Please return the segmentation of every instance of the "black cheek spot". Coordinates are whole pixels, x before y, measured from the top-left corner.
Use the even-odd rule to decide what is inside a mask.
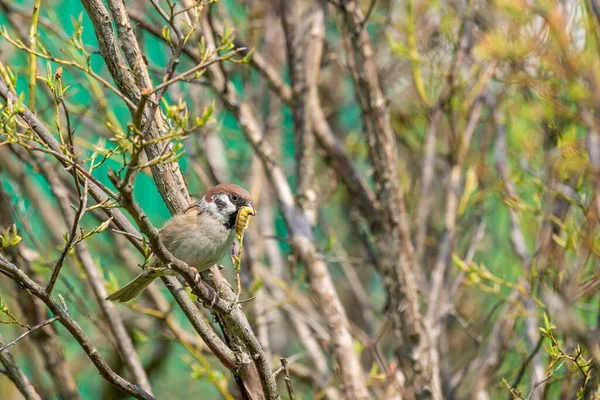
[[[218,209],[222,210],[225,206],[225,202],[219,198],[215,198],[215,204],[217,205]]]

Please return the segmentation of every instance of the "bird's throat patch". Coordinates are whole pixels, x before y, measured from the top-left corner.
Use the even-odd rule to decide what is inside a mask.
[[[237,215],[239,211],[239,209],[230,215],[229,219],[225,222],[224,226],[228,229],[234,229],[236,224]]]

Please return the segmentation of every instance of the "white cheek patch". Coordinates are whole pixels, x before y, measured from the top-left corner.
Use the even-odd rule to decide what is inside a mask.
[[[233,204],[231,202],[226,194],[219,194],[213,198],[211,202],[206,202],[205,211],[223,222],[228,221],[230,217],[236,210],[236,206]],[[219,202],[222,205],[219,208]]]
[[[219,195],[225,204],[225,205],[226,206],[221,209],[221,213],[225,215],[227,219],[231,215],[236,212],[237,208],[230,200],[228,195]]]

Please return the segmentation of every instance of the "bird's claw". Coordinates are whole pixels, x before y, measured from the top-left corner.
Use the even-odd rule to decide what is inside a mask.
[[[217,292],[211,287],[212,295],[213,293],[212,298],[209,304],[208,305],[199,297],[197,298],[200,303],[202,303],[205,308],[210,309],[215,305],[219,297],[218,296]]]
[[[212,308],[215,304],[217,302],[218,296],[216,292],[217,291],[213,291],[213,297],[209,305],[208,306],[204,306],[208,309],[212,309]]]
[[[212,293],[212,298],[209,304],[207,306],[206,303],[199,297],[197,297],[197,300],[204,305],[205,308],[210,309],[215,305],[219,297],[216,291],[211,287],[207,285],[206,285],[210,290]],[[194,288],[196,288],[202,279],[200,274],[196,270],[193,278],[194,284]]]
[[[194,277],[193,275],[194,287],[196,287],[198,285],[201,280],[201,276],[198,271],[194,269]]]

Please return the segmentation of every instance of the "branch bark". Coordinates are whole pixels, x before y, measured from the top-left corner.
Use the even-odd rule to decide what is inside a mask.
[[[389,305],[396,334],[402,337],[402,343],[397,352],[397,358],[410,385],[409,393],[419,398],[441,398],[441,385],[436,368],[436,353],[435,344],[430,342],[423,330],[417,290],[413,249],[410,234],[410,226],[404,202],[404,196],[398,172],[398,155],[395,136],[391,126],[387,103],[380,85],[377,67],[368,31],[363,25],[364,18],[357,1],[348,1],[339,5],[348,37],[349,44],[348,65],[356,87],[356,95],[362,111],[363,125],[367,134],[370,159],[374,168],[374,179],[377,197],[382,209],[382,229],[373,231],[379,252],[381,272],[389,298]]]
[[[0,352],[0,363],[4,366],[6,375],[15,385],[26,400],[42,400],[36,389],[29,381],[28,379],[16,363],[12,355],[9,351]],[[0,337],[0,346],[4,345],[3,337]]]
[[[181,290],[181,286],[175,277],[163,277],[162,280],[170,285],[171,292],[179,304],[186,304],[182,309],[196,330],[220,359],[228,366],[233,365],[231,353],[223,347],[222,341],[214,341],[218,336],[214,335],[206,324],[201,322],[203,319],[198,310],[193,304],[185,292]],[[44,125],[31,111],[24,107],[21,116],[24,120],[45,144],[58,153],[60,149],[60,145]],[[134,239],[138,234],[134,227],[124,215],[116,208],[101,208],[111,217],[119,229],[129,233],[127,237],[134,246],[144,254],[144,250],[140,242]],[[253,345],[254,354],[260,355],[260,346],[257,347],[257,341],[252,341],[253,334],[244,315],[240,312],[225,320],[229,323],[241,325],[239,329],[242,335],[246,335]],[[93,182],[89,182],[90,193],[97,203],[103,203],[109,199],[105,192]],[[17,99],[0,79],[0,97],[10,104],[15,104]],[[200,297],[209,303],[212,298],[210,291],[204,291]],[[254,363],[261,362],[263,366],[268,363],[260,357],[253,357]],[[222,301],[220,311],[228,311],[228,304]],[[233,372],[239,367],[237,361],[234,367],[230,368]],[[189,280],[193,283],[192,275],[186,275]],[[264,379],[273,379],[268,376]],[[273,383],[270,387],[276,387]]]
[[[97,0],[83,0],[82,2],[92,21],[100,47],[100,51],[117,86],[136,103],[140,103],[143,92],[137,86],[131,72],[123,68],[124,62],[119,51],[108,13],[103,4]],[[178,163],[153,164],[151,169],[156,185],[166,204],[172,213],[181,212],[187,208],[190,202],[190,198]],[[242,311],[233,313],[234,317],[224,319],[236,334],[240,334],[257,367],[265,396],[270,399],[278,397],[277,388],[262,350],[252,331]],[[122,26],[125,25],[125,29],[121,29],[119,34],[123,35],[122,43],[127,49],[126,54],[129,54],[129,62],[135,65],[135,70],[148,70],[144,65],[140,64],[139,47],[134,46],[135,38],[130,37],[131,31],[127,28],[128,24],[127,14],[120,8],[120,3],[114,2],[114,13]],[[142,105],[144,111],[141,126],[149,124],[148,139],[157,139],[164,135],[163,124],[159,109],[154,108],[150,105]],[[144,148],[150,160],[161,155],[164,144],[160,143],[149,145]],[[189,267],[180,269],[190,284],[194,282]],[[172,74],[179,60],[172,59],[166,75]],[[211,298],[208,291],[204,291],[200,297],[209,304]],[[163,280],[172,281],[172,285],[176,285],[173,277],[164,277]],[[218,309],[222,314],[226,309],[223,304]],[[135,110],[131,110],[134,118]],[[214,274],[221,274],[217,270]],[[181,47],[185,43],[180,42]]]
[[[315,244],[310,225],[303,213],[299,212],[285,174],[275,158],[274,151],[269,144],[263,140],[264,135],[248,104],[239,98],[233,84],[227,80],[223,70],[215,66],[208,69],[211,75],[211,84],[229,111],[233,113],[246,137],[261,160],[277,196],[282,213],[291,237],[290,241],[294,252],[306,266],[310,277],[311,290],[320,300],[321,307],[328,324],[334,344],[334,353],[340,372],[342,382],[349,396],[358,399],[370,398],[360,360],[354,349],[349,322],[344,308],[334,287],[331,276],[321,254]],[[209,44],[214,41],[214,33],[210,24],[207,20],[202,25],[204,36]]]
[[[51,326],[46,326],[30,336],[40,353],[46,369],[50,375],[58,393],[63,400],[79,400],[76,383],[64,356],[63,347],[58,338],[56,331]],[[30,199],[38,199],[44,207],[42,212],[48,211],[49,216],[59,216],[52,206],[41,200],[38,192],[28,179],[20,179],[22,172],[17,164],[10,161],[8,148],[0,148],[0,173],[9,169],[13,178],[23,185]],[[19,293],[18,301],[30,324],[38,325],[47,319],[47,313],[43,304],[37,299],[32,299],[24,293]],[[10,260],[17,265],[35,281],[40,282],[40,277],[32,269],[28,261],[22,254],[22,245],[18,244],[6,250]],[[0,230],[12,226],[14,222],[11,211],[13,210],[10,199],[0,184]],[[63,242],[58,234],[58,242]],[[61,221],[58,217],[55,222]]]
[[[10,262],[0,255],[0,271],[11,278],[24,289],[28,291],[33,295],[43,301],[53,314],[59,317],[60,322],[71,334],[81,347],[97,369],[101,376],[112,383],[124,392],[138,399],[150,400],[154,400],[154,397],[130,382],[124,379],[113,371],[100,354],[98,350],[92,343],[81,328],[76,321],[72,319],[67,309],[61,307],[55,299],[47,294],[44,289],[33,281],[23,272]]]
[[[308,110],[308,83],[313,80],[313,90],[316,90],[316,84],[321,56],[319,49],[314,49],[314,55],[307,51],[305,55],[301,31],[297,23],[300,13],[300,3],[294,0],[280,0],[281,20],[285,36],[288,69],[292,84],[293,95],[292,100],[292,110],[294,125],[296,164],[297,191],[296,199],[300,210],[304,212],[312,226],[316,221],[316,194],[310,185],[314,185],[314,137],[311,125],[311,120]],[[308,74],[305,68],[305,63],[317,64]]]

